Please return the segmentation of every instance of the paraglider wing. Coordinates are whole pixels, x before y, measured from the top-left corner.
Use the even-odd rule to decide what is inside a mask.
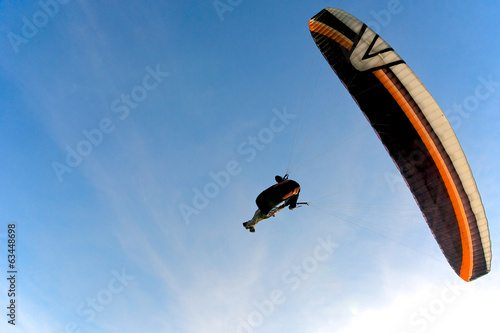
[[[379,36],[365,24],[351,15],[339,9],[325,8],[308,22],[315,43],[354,99],[372,126],[404,178],[423,214],[433,234],[450,265],[463,280],[469,281],[490,272],[491,248],[488,225],[479,193],[466,158],[451,126],[438,105],[417,77],[396,52]]]

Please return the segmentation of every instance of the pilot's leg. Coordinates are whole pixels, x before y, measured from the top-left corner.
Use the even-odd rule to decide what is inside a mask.
[[[260,210],[261,209],[257,209],[252,219],[244,223],[243,222],[243,226],[251,232],[255,232],[255,230],[254,228],[256,224],[263,220],[267,218],[267,216],[263,214]]]

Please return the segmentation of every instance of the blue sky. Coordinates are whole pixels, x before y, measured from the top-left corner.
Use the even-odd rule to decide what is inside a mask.
[[[17,325],[8,325],[5,313],[0,324],[2,332],[305,332],[309,333],[369,331],[403,333],[479,330],[494,327],[500,296],[497,249],[499,211],[500,117],[497,111],[500,97],[499,34],[500,5],[495,1],[298,1],[257,3],[243,0],[197,1],[42,1],[1,2],[0,7],[0,114],[1,118],[0,243],[3,250],[1,269],[7,276],[7,227],[15,222],[17,233]],[[489,221],[493,248],[492,272],[468,285],[458,278],[440,253],[412,197],[380,142],[315,46],[308,29],[307,20],[327,6],[341,8],[369,24],[402,56],[430,91],[452,123],[474,173]],[[291,176],[302,185],[301,200],[322,199],[319,206],[287,211],[258,225],[256,234],[250,234],[240,225],[255,213],[255,197],[274,182],[275,174],[285,174],[290,156],[300,157]],[[8,284],[4,278],[0,284],[0,301],[6,314]],[[490,93],[478,99],[477,90]],[[290,149],[296,134],[297,149]]]

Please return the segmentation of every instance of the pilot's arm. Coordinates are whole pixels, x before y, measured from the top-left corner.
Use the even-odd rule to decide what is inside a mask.
[[[297,194],[292,196],[289,199],[289,209],[292,210],[296,208],[297,203],[299,195]]]

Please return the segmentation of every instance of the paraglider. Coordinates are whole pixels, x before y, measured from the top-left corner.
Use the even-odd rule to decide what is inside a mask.
[[[268,188],[258,195],[256,199],[257,209],[252,219],[243,223],[244,227],[251,232],[255,232],[255,228],[256,224],[263,220],[275,215],[280,210],[288,206],[290,210],[296,209],[298,202],[297,202],[300,190],[300,185],[295,181],[288,179],[288,174],[283,177],[279,176],[275,176],[276,184]]]
[[[376,33],[365,24],[350,14],[336,8],[326,8],[309,20],[309,28],[316,45],[365,115],[404,178],[441,250],[454,271],[465,281],[470,281],[489,273],[491,262],[491,247],[487,220],[478,190],[469,165],[451,126],[432,96],[402,58]]]

